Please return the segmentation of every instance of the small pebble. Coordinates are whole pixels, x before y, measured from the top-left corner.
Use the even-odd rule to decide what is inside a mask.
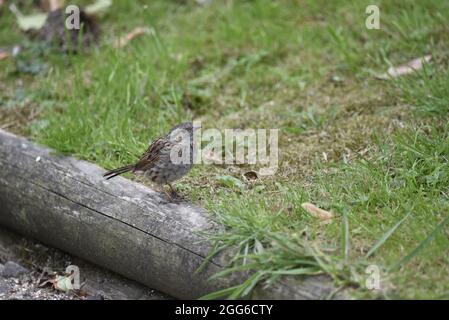
[[[5,280],[1,278],[0,279],[0,297],[5,294],[8,293],[9,289],[9,288]]]

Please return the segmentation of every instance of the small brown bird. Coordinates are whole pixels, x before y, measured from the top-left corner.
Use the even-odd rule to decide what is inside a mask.
[[[104,175],[107,180],[126,172],[141,173],[150,180],[160,185],[167,184],[175,195],[177,194],[170,183],[187,174],[193,166],[193,134],[194,128],[192,122],[186,122],[175,127],[166,135],[155,140],[141,157],[137,163],[128,165],[108,171]]]

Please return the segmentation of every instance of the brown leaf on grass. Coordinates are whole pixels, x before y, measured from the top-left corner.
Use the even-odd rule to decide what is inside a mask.
[[[136,28],[126,35],[120,38],[115,42],[113,46],[116,48],[122,48],[129,44],[133,39],[139,36],[146,34],[149,34],[153,31],[149,28],[141,27],[136,27]]]
[[[44,11],[48,11],[47,12],[56,10],[61,8],[64,6],[65,2],[64,0],[41,0],[40,3],[40,5]]]
[[[24,31],[34,30],[32,29],[38,30],[42,28],[47,18],[47,13],[37,13],[27,16],[26,16],[22,14],[14,3],[13,3],[9,5],[9,7],[10,11],[15,15],[20,29]]]
[[[112,0],[98,0],[93,3],[85,7],[85,12],[90,15],[97,15],[101,14],[105,12],[109,9],[112,4]]]
[[[333,218],[334,216],[333,212],[324,210],[319,208],[313,204],[312,203],[308,203],[306,202],[301,205],[303,209],[307,212],[313,217],[323,220],[328,220]]]
[[[414,59],[406,63],[396,67],[390,67],[387,71],[387,73],[377,77],[380,79],[384,79],[395,78],[405,75],[410,74],[414,72],[422,69],[424,64],[428,62],[432,59],[432,55],[426,55],[426,56]]]
[[[258,173],[256,171],[252,171],[253,170],[243,173],[243,177],[248,181],[254,181],[258,179]]]
[[[11,55],[10,54],[9,52],[0,50],[0,60],[2,60],[7,58]]]

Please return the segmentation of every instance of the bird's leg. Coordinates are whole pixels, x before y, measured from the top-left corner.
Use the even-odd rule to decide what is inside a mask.
[[[173,198],[172,194],[169,192],[164,188],[163,189],[163,190],[166,196],[168,197],[169,201],[169,202],[173,202],[174,199]]]
[[[178,203],[181,198],[172,186],[171,184],[167,183],[170,188],[170,192],[165,188],[164,187],[164,192],[170,202],[177,203]]]
[[[176,201],[183,201],[186,199],[176,191],[171,184],[167,183],[169,185],[171,192],[172,197],[174,197]]]
[[[175,202],[175,201],[178,196],[177,194],[173,188],[170,184],[167,183],[167,185],[169,185],[170,189],[171,192],[168,191],[167,188],[162,187],[162,190],[163,192],[167,197],[170,203],[171,202]]]
[[[177,198],[179,198],[179,195],[178,194],[170,183],[168,183],[166,184],[170,187],[171,195],[173,195]]]

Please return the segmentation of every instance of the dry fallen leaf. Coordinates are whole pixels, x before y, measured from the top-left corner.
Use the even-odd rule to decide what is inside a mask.
[[[316,218],[318,218],[322,220],[328,220],[333,218],[334,216],[334,214],[332,212],[321,209],[314,205],[314,204],[305,202],[301,205],[303,209],[307,212],[312,216]]]
[[[40,3],[41,8],[45,11],[53,11],[61,8],[64,6],[65,2],[64,0],[41,0]]]
[[[73,286],[72,283],[73,277],[71,276],[57,276],[55,280],[54,287],[57,290],[62,291],[67,293],[68,292],[71,290],[73,290]]]
[[[90,15],[98,15],[107,11],[112,4],[112,0],[97,0],[96,2],[92,4],[85,7],[85,12]]]
[[[65,1],[63,0],[48,0],[43,2],[43,6],[47,8],[49,12],[37,13],[27,16],[23,15],[14,3],[10,4],[9,7],[10,11],[15,15],[20,29],[24,31],[35,30],[39,30],[44,27],[45,24],[50,13],[60,10],[65,12],[63,9]],[[99,14],[106,11],[112,4],[112,0],[97,0],[96,2],[90,5],[86,6],[85,10],[81,10],[88,16],[93,16]]]
[[[149,34],[153,31],[149,28],[141,27],[136,27],[136,28],[125,36],[124,36],[120,38],[115,42],[113,46],[116,48],[122,48],[135,38],[142,35],[147,34]]]
[[[9,52],[5,51],[1,51],[0,49],[0,60],[2,60],[8,58],[10,56]]]
[[[255,171],[250,171],[243,173],[243,177],[248,181],[254,181],[258,179],[258,173]]]
[[[12,4],[8,7],[11,11],[16,17],[18,25],[21,30],[26,31],[34,29],[37,30],[41,29],[43,25],[44,25],[47,18],[47,13],[38,13],[28,16],[24,16],[19,10],[16,6],[15,4]]]
[[[51,285],[53,289],[61,291],[66,292],[66,293],[73,289],[72,281],[73,279],[73,275],[64,276],[56,275],[53,278],[43,282],[39,285],[39,287],[43,287],[49,284]]]
[[[378,76],[379,79],[383,79],[394,78],[412,73],[419,70],[423,68],[423,64],[428,62],[431,60],[432,56],[430,55],[426,55],[426,56],[411,60],[405,64],[395,67],[390,67],[387,71],[387,73],[382,75]]]

